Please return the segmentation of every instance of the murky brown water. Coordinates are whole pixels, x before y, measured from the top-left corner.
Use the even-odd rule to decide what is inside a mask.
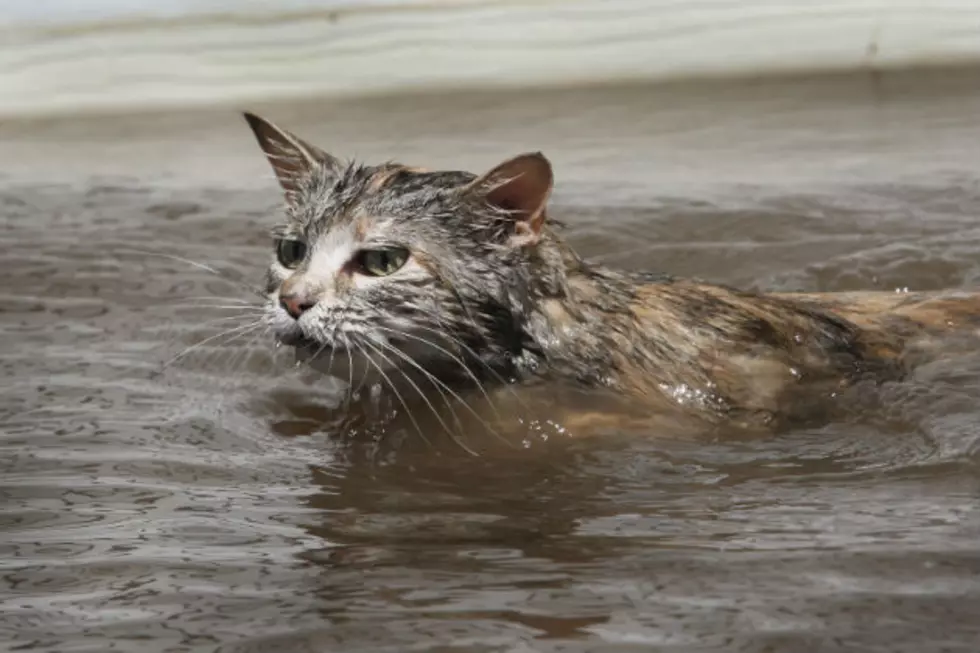
[[[305,375],[265,341],[248,337],[207,343],[173,365],[168,360],[236,322],[206,297],[245,298],[239,286],[170,258],[133,253],[143,249],[203,261],[246,283],[260,280],[277,192],[244,124],[228,110],[205,113],[2,125],[0,345],[0,497],[0,638],[5,650],[58,651],[909,651],[976,651],[980,640],[980,353],[943,357],[905,382],[887,385],[848,419],[767,439],[640,437],[538,443],[515,455],[474,458],[450,450],[397,452],[373,459],[337,444],[320,418],[334,397],[321,381]],[[461,96],[259,108],[341,154],[479,169],[518,151],[541,148],[554,159],[559,177],[556,210],[583,251],[611,262],[773,289],[934,288],[980,285],[980,73],[961,72],[709,88],[600,89],[501,96]]]

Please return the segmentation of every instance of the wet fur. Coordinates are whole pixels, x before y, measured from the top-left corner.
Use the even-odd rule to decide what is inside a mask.
[[[977,329],[980,301],[975,295],[959,297],[882,293],[818,294],[753,293],[699,281],[616,270],[585,261],[565,243],[551,220],[533,227],[533,243],[516,245],[509,240],[516,231],[531,232],[507,208],[485,201],[489,187],[473,189],[479,178],[473,173],[426,171],[389,163],[378,166],[343,164],[283,131],[283,135],[314,153],[315,162],[276,170],[288,196],[287,220],[275,229],[276,235],[296,235],[313,244],[343,233],[355,243],[380,239],[410,248],[420,276],[355,290],[348,274],[324,281],[322,314],[301,327],[277,311],[276,298],[281,286],[307,270],[287,271],[273,263],[268,274],[269,311],[280,339],[302,350],[330,350],[332,359],[386,350],[401,375],[390,374],[389,383],[416,376],[420,368],[459,393],[469,388],[551,381],[615,391],[652,410],[680,409],[715,422],[773,423],[793,416],[795,399],[808,393],[829,393],[860,381],[899,379],[909,370],[906,354],[912,342],[953,329]],[[407,353],[416,364],[397,358],[386,345]],[[378,356],[357,373],[368,373]]]

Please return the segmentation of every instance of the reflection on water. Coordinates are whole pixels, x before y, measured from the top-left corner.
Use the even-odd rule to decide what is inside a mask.
[[[71,126],[36,125],[7,141],[21,156],[0,189],[2,251],[0,445],[2,637],[23,650],[556,651],[723,650],[778,651],[975,651],[980,598],[978,405],[980,353],[951,352],[904,381],[867,392],[841,421],[766,438],[676,437],[667,432],[590,440],[535,442],[529,449],[476,459],[450,447],[408,447],[382,455],[332,439],[328,415],[336,396],[255,332],[224,343],[219,337],[169,365],[183,349],[246,319],[230,304],[260,279],[267,254],[266,230],[279,199],[269,179],[261,190],[237,190],[186,175],[177,184],[154,177],[152,170],[198,159],[171,143],[156,164],[133,154],[131,177],[108,185],[83,174],[61,184],[36,174]],[[555,210],[582,251],[620,265],[661,269],[755,287],[817,289],[966,286],[978,283],[980,178],[951,134],[970,142],[970,125],[929,126],[941,146],[917,159],[917,144],[929,141],[924,123],[909,122],[909,140],[877,143],[879,134],[840,124],[849,141],[810,154],[810,169],[845,170],[876,147],[910,155],[867,158],[875,179],[769,183],[763,174],[751,187],[724,177],[731,151],[745,148],[748,161],[803,158],[781,113],[768,142],[722,139],[701,122],[699,139],[664,133],[658,156],[704,157],[703,174],[668,193],[637,171],[668,166],[636,159],[640,147],[604,154],[604,141],[582,127],[605,110],[601,96],[590,111],[582,94],[577,141],[563,142],[542,131],[534,136],[570,170]],[[398,147],[440,158],[465,139],[434,130]],[[138,250],[177,255],[215,265],[231,282],[176,260]],[[420,126],[437,121],[440,107],[405,106]],[[78,162],[100,137],[97,129],[63,156]],[[247,143],[221,160],[228,165],[251,146],[243,125],[226,128]],[[935,98],[936,116],[958,102]],[[890,165],[902,182],[883,183]],[[509,112],[531,111],[516,98]],[[798,125],[821,122],[802,112]]]

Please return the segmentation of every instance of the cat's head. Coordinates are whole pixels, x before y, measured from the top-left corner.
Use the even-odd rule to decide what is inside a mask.
[[[298,355],[319,369],[346,380],[375,376],[391,378],[401,372],[455,368],[469,375],[517,354],[522,336],[518,317],[527,310],[531,262],[545,234],[545,207],[552,188],[552,169],[542,153],[526,154],[507,160],[481,176],[461,171],[428,171],[390,163],[374,166],[347,164],[257,116],[244,114],[286,195],[286,220],[274,229],[274,251],[268,271],[268,316],[279,341],[296,347]]]

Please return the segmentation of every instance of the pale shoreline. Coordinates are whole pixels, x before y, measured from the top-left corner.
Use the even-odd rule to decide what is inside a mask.
[[[0,121],[0,148],[6,153],[0,172],[6,180],[68,182],[118,175],[163,185],[251,188],[259,181],[272,186],[269,170],[257,155],[239,111],[254,110],[326,146],[339,156],[378,161],[395,159],[424,166],[479,169],[520,151],[543,150],[557,167],[560,195],[588,204],[595,188],[626,202],[642,202],[659,194],[751,185],[777,189],[855,183],[945,183],[951,178],[975,178],[980,171],[980,119],[980,67],[853,75],[816,75],[803,78],[601,86],[499,93],[494,91],[408,94],[341,100],[323,97],[222,106]]]
[[[62,22],[54,10],[39,23],[24,15],[0,24],[0,116],[61,115],[88,112],[210,106],[216,102],[294,101],[310,95],[346,98],[377,94],[558,87],[607,83],[644,83],[694,79],[807,75],[817,72],[876,72],[980,62],[980,6],[951,0],[920,0],[896,5],[873,0],[849,0],[817,4],[727,0],[562,0],[373,1],[369,2],[296,2],[274,8],[211,2],[200,8],[133,10],[66,16]]]

